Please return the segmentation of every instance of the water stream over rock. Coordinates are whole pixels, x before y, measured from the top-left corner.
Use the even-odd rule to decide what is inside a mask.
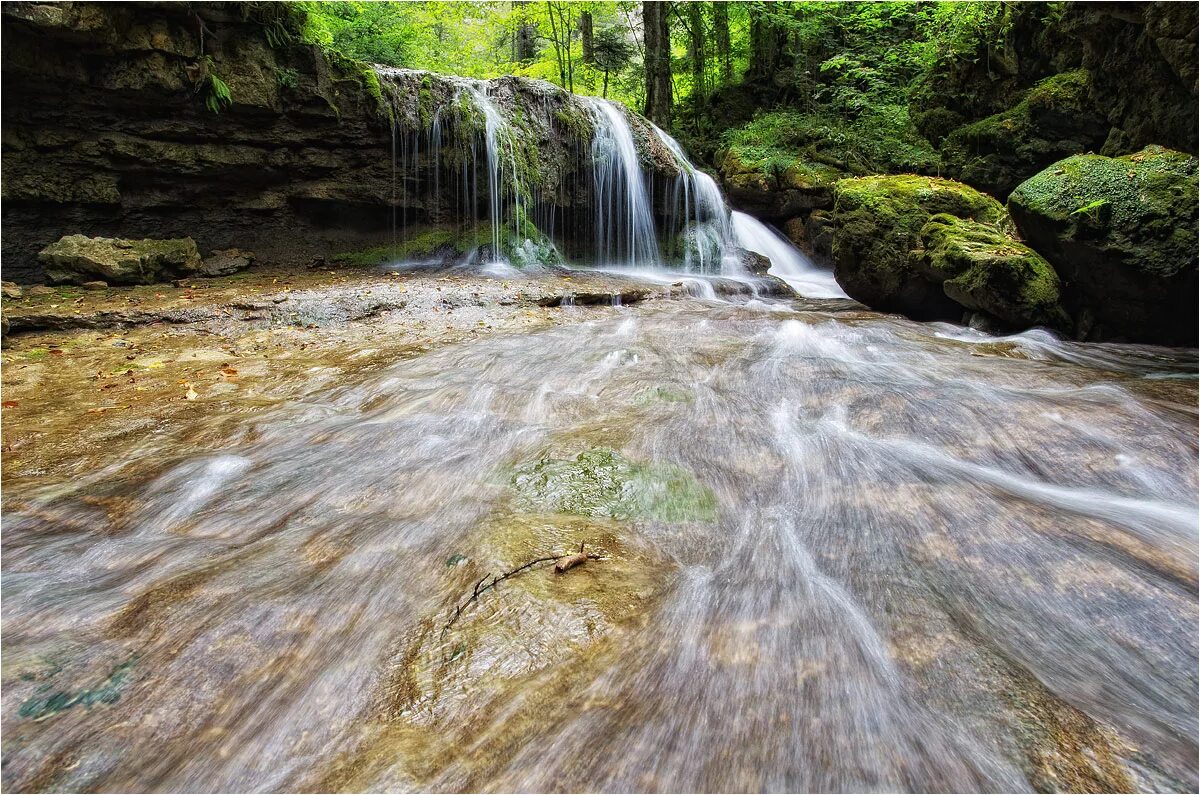
[[[566,314],[559,325],[503,332],[296,371],[269,408],[249,397],[231,414],[177,420],[202,449],[189,452],[153,431],[115,437],[100,466],[72,477],[26,478],[4,495],[4,786],[10,790],[842,791],[1193,790],[1197,787],[1197,427],[1195,350],[1067,343],[1039,330],[1005,338],[860,311],[825,274],[764,225],[728,210],[712,178],[695,169],[671,137],[605,101],[546,92],[517,81],[427,81],[419,72],[380,71],[387,92],[424,91],[419,114],[394,128],[393,194],[421,191],[429,218],[466,228],[478,238],[470,267],[518,279],[509,266],[570,260],[646,278],[658,289],[574,292],[584,277],[562,270],[562,289],[531,304]],[[390,282],[381,322],[421,327],[458,309],[430,276],[421,291]],[[514,124],[516,106],[522,117],[570,127],[580,164],[553,185],[538,183],[536,121]],[[484,592],[447,624],[485,578],[584,546],[602,557],[561,575],[537,566]],[[739,263],[738,246],[762,253],[805,300],[764,298]],[[265,300],[245,322],[294,323],[287,297]],[[467,307],[476,326],[519,299],[508,294]],[[496,279],[455,271],[494,295]],[[407,240],[409,217],[398,215],[394,235]]]
[[[183,457],[152,435],[112,455],[108,467],[68,482],[46,484],[6,510],[4,541],[4,782],[7,789],[201,790],[1056,790],[1194,789],[1196,785],[1196,359],[1193,351],[1064,343],[1038,332],[1003,338],[838,308],[838,302],[678,300],[603,309],[560,327],[454,344],[342,378],[293,383],[291,400],[209,431],[211,452]],[[560,576],[538,568],[486,592],[449,631],[442,626],[480,578],[584,543],[606,558]]]

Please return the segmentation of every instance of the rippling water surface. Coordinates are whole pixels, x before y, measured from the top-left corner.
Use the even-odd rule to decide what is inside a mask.
[[[692,301],[605,310],[576,324],[447,347],[320,389],[245,421],[211,454],[182,460],[150,439],[89,478],[44,489],[4,517],[3,780],[6,789],[196,790],[1195,790],[1197,786],[1197,432],[1195,351],[1063,343],[1036,332],[1000,339],[819,304]],[[583,544],[605,556],[560,576],[538,567],[484,593],[449,630],[445,620],[481,578]]]

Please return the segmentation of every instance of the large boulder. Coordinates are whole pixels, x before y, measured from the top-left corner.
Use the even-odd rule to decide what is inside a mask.
[[[1109,133],[1108,125],[1092,106],[1089,92],[1090,78],[1086,70],[1080,69],[1045,79],[1029,90],[1021,101],[1011,109],[962,127],[949,134],[944,143],[942,154],[945,173],[1001,198],[1007,197],[1016,186],[1050,164],[1067,156],[1100,149]]]
[[[1053,267],[1039,254],[998,227],[939,213],[933,217],[920,229],[920,247],[909,253],[914,270],[940,285],[945,295],[965,309],[983,313],[1014,327],[1049,326],[1069,333],[1073,323],[1061,303],[1061,283]]]
[[[963,307],[945,294],[939,281],[916,268],[908,253],[921,246],[921,231],[932,216],[940,214],[987,223],[999,228],[1008,221],[1000,202],[968,186],[950,180],[913,175],[880,175],[839,181],[835,186],[832,251],[837,281],[851,297],[873,308],[902,313],[920,320],[960,319]]]
[[[67,283],[80,284],[98,279],[115,284],[147,284],[164,281],[171,277],[187,275],[196,272],[201,266],[201,259],[195,242],[190,238],[162,240],[131,240],[70,235],[43,249],[38,256],[51,283]]]
[[[1092,339],[1122,339],[1177,345],[1197,342],[1197,244],[1197,158],[1152,145],[1138,153],[1116,158],[1093,155],[1073,156],[1055,164],[1015,188],[1007,206],[1024,239],[1053,265],[1066,284],[1067,305],[1077,315],[1080,335]]]
[[[790,218],[805,215],[811,210],[832,207],[832,190],[835,183],[847,173],[825,163],[810,161],[796,155],[753,158],[750,152],[732,147],[717,154],[721,182],[733,205],[760,218],[781,223]]]

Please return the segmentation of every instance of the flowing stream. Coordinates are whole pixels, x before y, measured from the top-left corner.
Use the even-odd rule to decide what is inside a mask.
[[[197,790],[864,790],[1195,789],[1197,744],[1195,351],[1066,343],[1036,332],[1003,339],[812,303],[682,299],[638,308],[607,308],[568,326],[454,345],[351,378],[336,388],[297,385],[294,400],[244,423],[208,454],[181,459],[149,438],[102,473],[47,489],[25,509],[4,517],[4,778],[7,789]],[[442,625],[480,578],[583,543],[606,557],[561,576],[537,568],[484,593],[448,631]],[[98,505],[123,504],[121,522],[106,522]]]
[[[739,277],[735,244],[769,256],[773,272],[808,299],[717,298],[715,288],[633,307],[565,307],[566,324],[446,345],[380,366],[349,368],[335,387],[319,376],[289,384],[290,400],[233,421],[192,419],[206,452],[185,454],[153,433],[113,449],[109,466],[73,481],[47,484],[5,511],[3,542],[3,786],[13,790],[854,791],[1194,791],[1197,787],[1197,352],[1062,341],[1038,330],[1004,338],[865,312],[845,300],[835,281],[760,222],[728,210],[711,178],[691,166],[668,135],[656,133],[681,165],[665,232],[652,222],[652,198],[626,118],[610,102],[591,100],[596,262],[652,269],[649,278],[674,285],[674,270]],[[482,115],[493,256],[521,201],[510,132],[484,86],[461,84]],[[469,598],[489,577],[581,546],[601,557],[561,575],[538,566]],[[436,112],[428,138],[395,139],[401,178],[423,148],[438,158],[449,119]],[[686,238],[685,254],[665,264],[659,241]],[[463,164],[461,195],[477,192],[475,163]]]

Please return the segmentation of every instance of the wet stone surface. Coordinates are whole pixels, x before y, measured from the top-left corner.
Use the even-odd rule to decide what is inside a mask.
[[[1191,791],[1197,787],[1196,351],[1062,342],[1038,331],[999,339],[951,325],[924,325],[856,309],[845,302],[690,296],[671,281],[572,273],[517,280],[479,274],[254,271],[186,286],[75,291],[3,299],[12,331],[3,344],[3,784],[6,790],[351,790]],[[575,552],[581,544],[598,556],[560,575],[544,561],[471,598],[480,583],[538,558]],[[641,294],[635,304],[555,306],[566,295]]]

